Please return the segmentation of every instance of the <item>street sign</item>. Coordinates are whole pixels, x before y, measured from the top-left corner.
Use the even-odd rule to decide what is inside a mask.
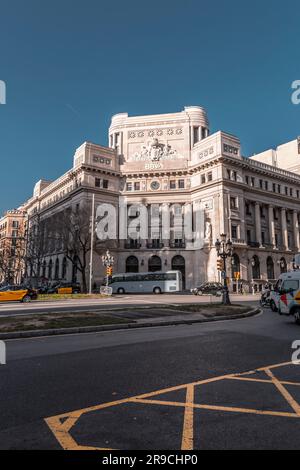
[[[100,289],[100,293],[101,295],[112,296],[113,291],[112,287],[105,286],[101,286]]]

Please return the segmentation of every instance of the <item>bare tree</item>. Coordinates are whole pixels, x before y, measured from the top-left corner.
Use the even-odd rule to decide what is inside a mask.
[[[81,274],[83,292],[87,292],[87,269],[89,265],[89,260],[88,255],[91,249],[90,221],[91,209],[89,204],[85,203],[74,208],[69,208],[55,215],[53,228],[54,228],[57,244],[66,257]]]
[[[26,271],[26,276],[32,281],[38,283],[41,276],[41,271],[42,263],[49,251],[49,243],[51,239],[51,233],[48,228],[52,226],[48,219],[41,220],[40,215],[38,215],[29,220],[28,225],[26,237],[26,253],[25,257]]]
[[[13,283],[20,283],[24,275],[25,265],[25,241],[24,237],[19,237],[17,238],[7,239],[2,242],[0,249],[0,278],[2,282]]]

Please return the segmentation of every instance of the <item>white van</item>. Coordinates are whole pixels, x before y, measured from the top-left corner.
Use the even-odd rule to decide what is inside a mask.
[[[285,315],[294,315],[297,324],[300,324],[300,270],[290,272],[281,274],[274,288],[274,292],[272,294],[271,301],[273,301],[279,313]],[[275,310],[274,308],[271,309]]]

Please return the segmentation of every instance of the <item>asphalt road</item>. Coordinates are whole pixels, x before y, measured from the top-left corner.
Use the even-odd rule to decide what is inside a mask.
[[[189,294],[171,294],[155,295],[126,295],[122,296],[117,295],[110,298],[96,299],[73,299],[54,301],[36,301],[26,304],[18,302],[0,303],[0,316],[19,316],[38,313],[60,312],[65,311],[94,311],[103,310],[107,311],[114,308],[127,308],[131,306],[139,306],[143,307],[147,306],[179,304],[186,303],[202,303],[219,302],[222,300],[217,298],[208,296],[196,296]],[[249,295],[234,295],[231,300],[236,303],[246,303],[255,301],[260,297]]]
[[[65,449],[86,448],[115,449],[263,449],[298,449],[300,440],[300,365],[282,365],[275,368],[267,367],[292,361],[292,342],[300,339],[300,328],[289,318],[266,311],[262,315],[246,319],[213,323],[139,329],[66,336],[7,341],[7,365],[0,367],[0,449]],[[259,369],[266,368],[248,375],[229,376]]]

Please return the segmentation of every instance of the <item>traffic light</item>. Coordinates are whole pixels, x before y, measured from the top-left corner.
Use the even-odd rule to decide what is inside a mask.
[[[217,267],[218,271],[224,271],[224,263],[222,259],[218,259],[217,262]]]
[[[107,267],[106,272],[107,276],[110,277],[112,276],[113,272],[113,268],[111,267]]]

